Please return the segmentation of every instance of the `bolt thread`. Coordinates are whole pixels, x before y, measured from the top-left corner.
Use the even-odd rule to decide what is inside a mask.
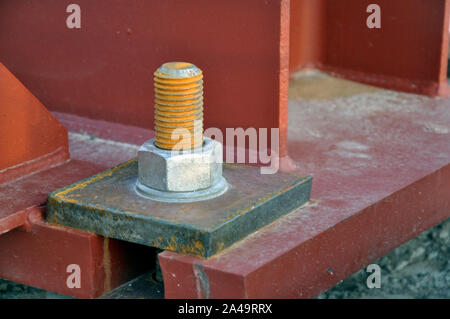
[[[181,62],[164,63],[154,74],[155,108],[155,145],[163,149],[171,150],[175,148],[184,150],[201,147],[203,142],[203,79],[202,71],[192,64]]]

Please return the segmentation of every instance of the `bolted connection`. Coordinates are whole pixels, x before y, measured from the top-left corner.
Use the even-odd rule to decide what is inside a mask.
[[[194,149],[202,146],[203,142],[203,79],[202,71],[193,64],[184,62],[170,62],[162,65],[154,74],[155,106],[155,145],[162,149],[171,150],[175,148],[179,150],[185,150]]]
[[[138,194],[152,200],[164,202],[190,202],[211,199],[223,194],[228,190],[228,185],[222,174],[222,163],[223,149],[221,143],[212,139],[203,137],[203,79],[202,71],[193,64],[184,62],[173,62],[164,64],[154,72],[155,99],[155,138],[147,141],[141,147],[138,154],[138,178],[136,182],[135,189]]]

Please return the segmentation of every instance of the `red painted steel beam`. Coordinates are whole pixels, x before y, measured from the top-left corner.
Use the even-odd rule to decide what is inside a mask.
[[[312,203],[281,218],[219,254],[207,260],[165,251],[159,255],[167,298],[308,298],[314,297],[401,244],[450,216],[450,119],[449,115],[450,99],[435,99],[381,91],[377,93],[356,95],[348,98],[315,101],[311,100],[290,101],[290,117],[295,125],[290,126],[289,152],[297,167],[294,172],[313,174]]]
[[[103,169],[105,167],[86,162],[76,161],[71,162],[39,172],[29,176],[4,184],[0,184],[0,235],[25,224],[31,211],[45,204],[48,194],[54,190],[89,176]]]
[[[67,161],[69,157],[68,148],[67,131],[51,114],[4,65],[0,63],[0,184],[10,181],[14,179]],[[0,226],[2,217],[0,213]]]
[[[353,216],[322,232],[317,232],[319,224],[324,222],[316,217],[314,221],[304,223],[301,214],[320,214],[320,210],[308,208],[299,211],[289,218],[276,222],[260,233],[233,247],[227,252],[210,260],[202,260],[166,251],[159,255],[160,263],[163,270],[166,298],[312,298],[331,287],[381,256],[449,216],[450,165],[358,212]],[[419,202],[417,195],[419,191],[422,195]]]
[[[126,150],[129,144],[112,141],[106,141],[94,137],[95,132],[91,132],[92,137],[87,136],[86,140],[72,139],[71,150],[73,157],[69,162],[5,184],[0,184],[0,217],[5,217],[0,224],[0,277],[58,293],[81,298],[92,298],[97,297],[147,271],[154,266],[154,252],[151,248],[107,238],[83,231],[48,224],[43,221],[46,199],[49,192],[95,174],[111,166],[126,160],[135,155]],[[97,129],[101,127],[107,132],[118,132],[119,139],[124,137],[119,133],[124,132],[139,137],[140,130],[133,131],[130,127],[122,131],[120,125],[111,125],[107,126],[97,123],[77,121],[74,125],[84,130],[92,125]],[[69,273],[65,270],[69,264],[78,264],[81,269],[81,288],[69,288],[66,283]],[[58,115],[67,123],[71,116]]]
[[[52,226],[39,220],[39,212],[34,211],[36,221],[30,218],[27,227],[13,230],[0,236],[0,277],[25,284],[66,295],[81,298],[95,298],[151,269],[153,265],[152,248],[132,244],[125,242],[106,238],[90,233],[68,228]],[[77,288],[72,288],[67,285],[68,276],[73,272],[67,272],[67,267],[73,264],[79,265],[81,271],[80,276],[81,286]]]
[[[69,157],[67,131],[54,117],[22,84],[4,65],[0,63],[0,195],[0,235],[12,229],[21,225],[26,221],[28,212],[35,205],[45,202],[46,194],[43,190],[51,190],[48,185],[36,188],[22,197],[23,190],[14,188],[14,184],[9,184],[14,180],[68,161]]]
[[[447,81],[447,70],[450,4],[448,0],[425,1],[421,0],[380,0],[375,2],[370,0],[344,0],[340,1],[326,0],[297,0],[291,2],[291,52],[290,70],[294,71],[303,66],[313,66],[336,74],[346,78],[386,88],[429,95],[446,95],[448,90]],[[373,3],[379,4],[381,11],[381,29],[369,29],[366,24],[367,17],[371,14],[366,12],[368,6]]]
[[[289,0],[218,0],[166,1],[120,0],[76,1],[81,8],[81,29],[68,29],[65,22],[67,17],[66,8],[68,3],[55,0],[9,1],[0,3],[0,58],[50,110],[153,129],[153,73],[163,62],[180,60],[191,62],[201,68],[204,74],[205,127],[217,127],[224,132],[227,127],[281,128],[280,156],[286,156],[287,99],[289,44]]]

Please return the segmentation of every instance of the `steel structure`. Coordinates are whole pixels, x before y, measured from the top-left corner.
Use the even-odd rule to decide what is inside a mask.
[[[450,101],[447,97],[433,98],[381,90],[348,98],[344,96],[317,101],[293,98],[288,102],[289,73],[306,66],[319,68],[347,78],[387,88],[433,96],[446,94],[449,0],[378,0],[382,13],[382,29],[366,29],[367,7],[372,1],[360,0],[276,0],[164,1],[122,0],[76,1],[82,9],[82,29],[68,29],[65,23],[67,2],[54,0],[4,1],[0,3],[0,245],[0,277],[68,295],[84,298],[98,297],[142,274],[154,270],[157,250],[150,248],[55,224],[45,219],[46,200],[49,193],[133,158],[141,144],[153,136],[153,71],[165,61],[189,60],[203,69],[205,77],[205,127],[230,128],[280,128],[281,169],[313,177],[312,200],[305,206],[295,210],[209,259],[167,251],[158,254],[164,281],[164,293],[166,298],[273,297],[313,297],[397,246],[450,216]],[[81,289],[67,287],[67,267],[77,263],[83,270]]]

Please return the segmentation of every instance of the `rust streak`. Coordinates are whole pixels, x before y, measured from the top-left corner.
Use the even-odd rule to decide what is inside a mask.
[[[103,264],[105,276],[104,285],[104,293],[106,293],[111,290],[111,280],[112,276],[111,263],[111,257],[109,249],[109,239],[108,237],[104,237],[103,248]]]

